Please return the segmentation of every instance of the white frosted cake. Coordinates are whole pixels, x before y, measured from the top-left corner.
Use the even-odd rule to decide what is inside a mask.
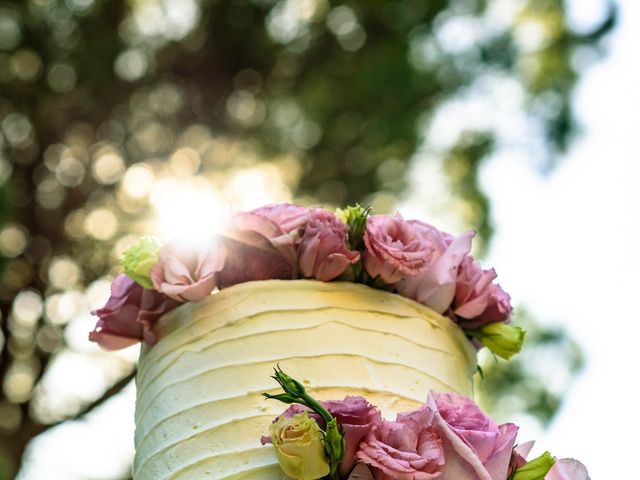
[[[261,445],[260,436],[268,432],[272,420],[282,411],[282,404],[264,399],[262,392],[277,393],[276,384],[270,377],[277,364],[306,385],[309,392],[319,399],[340,399],[348,395],[362,395],[389,417],[422,406],[429,391],[454,392],[472,397],[472,376],[477,364],[475,351],[461,330],[450,320],[407,298],[357,284],[339,282],[327,283],[309,280],[280,281],[270,280],[239,284],[221,291],[198,303],[187,303],[160,319],[154,328],[159,340],[153,347],[143,346],[137,379],[137,390],[134,476],[136,480],[186,479],[247,480],[274,480],[287,478],[279,467],[273,448]]]

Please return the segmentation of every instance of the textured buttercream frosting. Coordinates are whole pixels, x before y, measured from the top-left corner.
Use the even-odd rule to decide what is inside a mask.
[[[225,289],[202,302],[186,304],[160,319],[157,325],[158,343],[150,348],[143,346],[137,378],[137,389],[134,476],[135,480],[194,479],[237,480],[273,480],[286,479],[279,469],[272,447],[260,445],[260,436],[268,433],[269,424],[286,406],[278,401],[263,399],[261,392],[279,393],[276,382],[270,378],[277,363],[292,377],[304,382],[311,394],[320,400],[341,399],[348,395],[361,395],[380,408],[386,418],[395,418],[395,413],[415,409],[424,403],[429,390],[450,391],[472,396],[472,376],[476,367],[475,351],[459,328],[448,319],[406,298],[353,283],[324,283],[310,280],[288,281],[271,280],[245,283]]]

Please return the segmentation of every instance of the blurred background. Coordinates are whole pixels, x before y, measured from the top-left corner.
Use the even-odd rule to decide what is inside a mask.
[[[637,312],[627,307],[637,293],[638,180],[640,173],[636,143],[640,77],[639,3],[596,0],[381,0],[343,2],[319,0],[1,0],[0,13],[0,479],[128,479],[133,450],[133,413],[136,348],[107,354],[86,340],[95,320],[88,313],[105,302],[120,253],[143,233],[168,239],[176,232],[208,233],[227,213],[281,200],[332,207],[358,202],[372,206],[377,213],[401,212],[456,233],[472,227],[479,233],[475,254],[494,267],[517,308],[516,320],[530,332],[523,352],[508,364],[483,354],[484,379],[477,378],[478,399],[500,421],[512,420],[521,425],[520,440],[539,439],[534,454],[550,449],[556,456],[581,458],[595,478],[627,478],[638,420],[624,409],[635,403],[631,355],[638,332]]]

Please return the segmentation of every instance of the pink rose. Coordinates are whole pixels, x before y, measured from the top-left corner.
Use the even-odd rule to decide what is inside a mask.
[[[222,269],[225,263],[226,253],[224,248],[215,246],[199,247],[192,247],[173,242],[162,247],[159,253],[159,262],[151,268],[150,276],[156,290],[165,294],[174,300],[183,302],[190,301],[200,301],[209,296],[216,285],[216,273]]]
[[[304,228],[307,222],[307,217],[309,213],[309,209],[305,207],[286,203],[263,206],[250,212],[250,213],[270,219],[285,232],[289,234],[299,232]]]
[[[321,281],[330,281],[342,274],[352,264],[359,260],[360,254],[347,248],[349,228],[332,213],[319,208],[309,210],[308,221],[299,246],[298,263],[300,271],[304,277],[312,277]]]
[[[435,411],[435,428],[442,441],[446,462],[441,468],[442,480],[466,479],[471,480],[504,480],[507,476],[518,427],[511,423],[498,425],[480,410],[474,402],[463,396],[450,393],[435,393],[431,392],[427,400],[427,405]]]
[[[228,253],[227,260],[223,269],[218,275],[219,288],[222,288],[236,284],[256,280],[283,279],[291,279],[297,277],[297,252],[298,232],[287,232],[273,220],[259,213],[241,213],[233,216],[230,220],[224,233],[220,234],[220,241],[226,248]],[[292,222],[285,222],[289,227]]]
[[[324,401],[318,402],[336,418],[338,423],[343,428],[346,447],[344,456],[339,468],[340,476],[347,476],[356,463],[356,453],[361,442],[373,429],[381,424],[382,420],[380,412],[365,399],[359,396],[348,396],[340,401]],[[291,404],[276,420],[281,417],[290,417],[308,410],[308,408],[298,404]],[[326,426],[324,420],[317,414],[311,412],[310,417],[316,420],[323,430]],[[262,437],[262,443],[271,443],[270,437]]]
[[[470,257],[465,257],[459,269],[454,300],[452,305],[453,313],[459,318],[459,322],[464,328],[475,329],[489,323],[509,321],[512,310],[509,295],[497,284],[492,283],[497,276],[495,270],[484,270]]]
[[[369,434],[360,445],[360,449],[357,453],[357,459],[369,465],[376,480],[428,480],[440,477],[440,470],[445,461],[442,442],[434,427],[435,412],[426,406],[422,406],[419,410],[404,414],[399,414],[395,422],[384,421]]]
[[[580,462],[574,459],[560,459],[554,464],[544,478],[547,480],[590,480],[588,472],[585,466]]]
[[[529,441],[522,444],[518,445],[514,447],[512,453],[508,469],[508,478],[519,468],[523,466],[527,463],[527,457],[534,445],[535,441]]]
[[[111,287],[111,296],[103,307],[93,312],[99,319],[94,329],[89,335],[89,340],[97,343],[103,348],[109,350],[115,350],[127,347],[143,340],[151,345],[157,341],[151,328],[158,318],[177,307],[179,304],[158,291],[143,288],[125,274],[120,274],[113,281]]]
[[[432,252],[417,274],[398,282],[395,287],[400,295],[413,299],[439,313],[443,313],[451,306],[456,290],[456,281],[460,264],[471,249],[471,242],[475,233],[471,230],[458,237],[442,232],[427,224],[417,221],[410,221],[411,225],[418,232],[422,242],[430,248]]]
[[[415,226],[414,222],[407,222],[398,213],[394,216],[374,215],[368,218],[364,235],[365,251],[363,257],[363,265],[368,274],[373,278],[379,277],[384,282],[388,284],[396,283],[404,278],[413,277],[425,266],[434,253],[434,249],[430,242],[423,236]]]

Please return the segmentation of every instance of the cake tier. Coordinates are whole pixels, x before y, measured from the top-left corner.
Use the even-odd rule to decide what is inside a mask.
[[[279,393],[278,384],[270,378],[277,363],[295,379],[303,381],[312,395],[319,399],[341,399],[348,395],[361,395],[380,408],[386,418],[395,418],[395,413],[415,409],[424,403],[429,390],[456,392],[472,396],[472,377],[476,364],[475,351],[457,326],[429,309],[403,297],[352,283],[324,283],[310,280],[288,281],[273,280],[240,284],[224,290],[199,303],[186,304],[160,320],[157,325],[158,344],[142,350],[137,378],[137,389],[134,476],[135,480],[192,479],[241,480],[274,480],[287,478],[280,471],[272,447],[260,445],[260,436],[268,433],[270,422],[287,406],[277,401],[263,399],[261,392]]]

